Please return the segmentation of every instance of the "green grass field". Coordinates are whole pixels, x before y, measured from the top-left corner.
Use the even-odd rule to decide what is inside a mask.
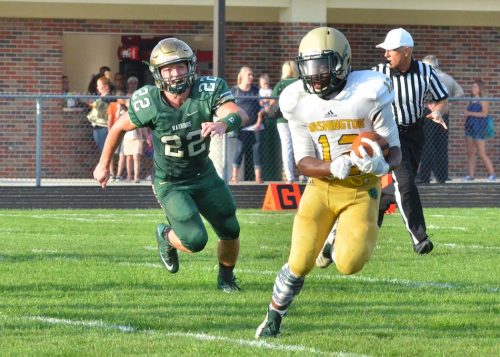
[[[499,231],[500,209],[426,209],[426,220],[435,245],[433,253],[425,257],[414,254],[399,214],[387,216],[374,255],[363,271],[353,276],[341,276],[334,267],[324,270],[314,269],[307,279],[301,295],[297,297],[282,325],[282,334],[277,340],[254,340],[254,331],[264,317],[276,273],[287,259],[293,212],[263,212],[259,210],[238,210],[241,226],[241,253],[236,273],[244,290],[238,294],[223,294],[216,289],[216,238],[210,229],[210,242],[203,252],[193,255],[180,254],[180,272],[172,276],[161,267],[157,256],[154,228],[164,218],[159,210],[0,210],[0,356],[305,356],[322,355],[345,356],[500,356],[500,235]]]

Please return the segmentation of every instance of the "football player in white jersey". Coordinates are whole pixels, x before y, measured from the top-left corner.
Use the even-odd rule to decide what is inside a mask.
[[[375,247],[378,233],[377,219],[380,196],[380,177],[399,165],[401,158],[398,130],[392,114],[391,105],[394,96],[390,79],[383,74],[372,71],[351,72],[351,52],[349,43],[342,33],[333,28],[321,27],[308,32],[301,41],[297,61],[301,80],[289,85],[281,94],[279,102],[283,115],[289,122],[296,162],[301,173],[309,178],[293,223],[292,242],[288,261],[278,273],[274,284],[271,301],[265,319],[256,331],[256,337],[274,337],[279,334],[281,321],[292,301],[300,293],[305,277],[315,265],[315,260],[335,222],[337,222],[337,234],[334,243],[334,253],[337,269],[344,274],[353,274],[361,270],[370,257]],[[352,140],[363,131],[375,131],[386,139],[390,146],[388,156],[384,159],[380,146],[375,141],[367,140],[374,152],[371,157],[361,148],[362,159],[350,153]]]

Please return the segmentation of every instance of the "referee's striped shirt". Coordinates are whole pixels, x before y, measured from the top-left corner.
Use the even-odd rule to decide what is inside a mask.
[[[392,70],[385,64],[380,64],[373,68],[373,70],[386,74],[392,81],[395,93],[395,98],[392,104],[392,108],[397,125],[410,125],[415,123],[423,117],[426,97],[430,95],[435,102],[448,98],[448,94],[446,89],[440,81],[436,71],[428,64],[412,59],[412,63],[408,72],[403,73]]]

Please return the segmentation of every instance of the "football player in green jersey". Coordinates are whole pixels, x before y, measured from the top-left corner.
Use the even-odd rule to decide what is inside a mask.
[[[179,270],[178,250],[190,253],[200,252],[205,246],[208,239],[207,231],[202,221],[201,215],[210,223],[219,238],[218,245],[219,272],[218,277],[218,288],[226,293],[240,290],[233,271],[239,252],[239,223],[236,217],[236,205],[227,185],[218,175],[208,155],[211,137],[237,129],[248,120],[246,113],[237,106],[226,82],[218,77],[196,77],[196,56],[186,43],[175,38],[167,38],[159,42],[152,51],[149,66],[155,80],[156,87],[147,85],[137,90],[131,97],[129,109],[112,128],[108,136],[99,162],[94,171],[94,177],[104,189],[109,178],[109,161],[124,132],[147,126],[153,133],[154,158],[153,191],[164,211],[169,224],[159,224],[155,230],[161,262],[170,273],[175,273]]]

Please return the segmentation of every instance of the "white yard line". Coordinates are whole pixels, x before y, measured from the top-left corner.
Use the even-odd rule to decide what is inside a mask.
[[[467,231],[467,229],[466,227],[452,226],[442,226],[430,224],[430,225],[427,226],[427,229],[435,229],[440,230],[438,229],[457,231],[463,231],[463,232]]]
[[[457,285],[451,283],[431,282],[422,282],[403,279],[389,278],[381,278],[357,275],[320,275],[315,273],[308,275],[308,279],[325,280],[350,280],[374,283],[386,283],[414,288],[430,287],[434,288],[453,289],[459,289]],[[241,272],[256,275],[254,274],[269,275],[276,275],[277,271],[273,272],[267,271],[260,271],[241,269],[235,268],[236,272],[240,271]],[[496,292],[500,291],[500,287],[482,286],[481,288],[489,292]]]
[[[97,214],[93,213],[79,213],[75,212],[67,213],[63,213],[59,212],[55,213],[39,214],[34,213],[32,214],[22,213],[18,214],[14,213],[2,213],[2,217],[17,217],[48,220],[60,220],[82,222],[128,222],[127,217],[136,217],[151,218],[151,224],[161,219],[161,211],[158,211],[158,217],[152,214],[126,213],[118,213],[120,214],[108,213]]]
[[[467,250],[471,249],[492,250],[500,250],[500,246],[492,246],[472,244],[466,244],[444,243],[438,243],[439,248],[440,247],[444,247],[452,249],[462,249]],[[148,251],[157,251],[158,247],[156,246],[150,245],[148,246],[144,246],[144,249]],[[264,250],[269,249],[274,249],[274,247],[266,245],[260,245],[259,248],[260,249]]]
[[[53,325],[74,326],[79,326],[102,329],[115,330],[125,333],[141,333],[173,337],[178,337],[192,339],[202,341],[219,341],[231,344],[250,347],[255,347],[261,349],[269,349],[282,351],[301,352],[323,355],[329,355],[343,357],[368,357],[363,355],[345,352],[326,352],[313,348],[300,345],[288,345],[277,343],[272,343],[261,340],[237,339],[221,336],[211,335],[203,333],[183,332],[178,331],[170,332],[164,332],[150,329],[144,330],[135,328],[130,325],[125,325],[109,324],[102,321],[84,320],[75,320],[55,318],[44,316],[29,316],[22,319],[36,321]]]
[[[440,246],[444,246],[448,248],[457,249],[476,249],[495,250],[500,250],[500,246],[491,246],[471,245],[459,244],[449,243],[441,243]]]
[[[320,275],[315,273],[308,275],[308,279],[323,280],[347,280],[360,281],[372,283],[386,283],[414,288],[424,288],[426,287],[448,289],[457,289],[461,287],[451,283],[431,282],[421,282],[404,279],[388,278],[381,278],[356,275],[344,276],[346,275]],[[235,268],[235,272],[239,272],[252,275],[258,275],[275,276],[279,270],[273,271],[269,270],[261,271]],[[164,269],[164,267],[159,263],[119,263],[123,266],[140,266],[149,268]],[[500,288],[492,286],[481,286],[480,288],[490,292],[499,292]],[[218,268],[215,266],[211,268],[209,267],[204,268],[205,271],[213,271]],[[190,270],[189,266],[184,266],[183,270]]]
[[[335,275],[321,275],[323,276],[316,275],[312,275],[310,278],[324,280],[322,279],[331,280],[344,280],[346,279],[374,283],[386,283],[403,286],[415,288],[428,287],[434,287],[446,289],[454,289],[458,287],[454,284],[448,283],[426,282],[410,281],[412,280],[389,278],[391,279],[383,278],[377,278],[365,276],[349,275],[351,276]]]
[[[424,288],[426,287],[448,289],[458,289],[460,287],[452,283],[440,282],[423,282],[404,279],[390,278],[383,278],[355,275],[346,276],[342,275],[320,275],[312,273],[308,277],[308,279],[331,280],[343,280],[347,279],[357,281],[361,281],[373,283],[386,283],[415,288]],[[489,246],[469,245],[445,244],[440,245],[452,249],[475,249],[496,250],[500,249],[500,247]],[[163,269],[162,265],[158,263],[131,263],[126,262],[118,264],[124,266],[141,266],[151,268]],[[277,274],[277,271],[261,271],[245,269],[240,269],[236,268],[237,272],[270,276]],[[43,254],[62,253],[59,251],[55,251],[36,249],[31,250],[35,254]],[[482,289],[491,292],[496,292],[500,291],[500,287],[490,286],[483,286]],[[143,249],[156,251],[155,247],[147,246]],[[211,271],[218,268],[215,266],[203,269]],[[68,257],[71,261],[78,260],[73,257]],[[189,265],[182,269],[189,269]],[[62,255],[59,259],[65,259]]]
[[[388,278],[378,278],[365,276],[353,275],[345,276],[347,275],[319,275],[315,273],[308,275],[308,279],[323,280],[351,280],[367,282],[374,283],[388,283],[396,285],[400,285],[410,287],[435,287],[449,289],[453,289],[457,287],[450,283],[425,282],[421,282],[402,279]],[[269,275],[274,275],[278,272],[263,271],[263,272],[251,270],[241,269],[234,269],[241,272],[256,275],[254,274]]]
[[[34,248],[36,249],[32,249],[32,253],[37,254],[51,254],[60,253],[62,252],[58,250],[42,249],[38,249]]]

